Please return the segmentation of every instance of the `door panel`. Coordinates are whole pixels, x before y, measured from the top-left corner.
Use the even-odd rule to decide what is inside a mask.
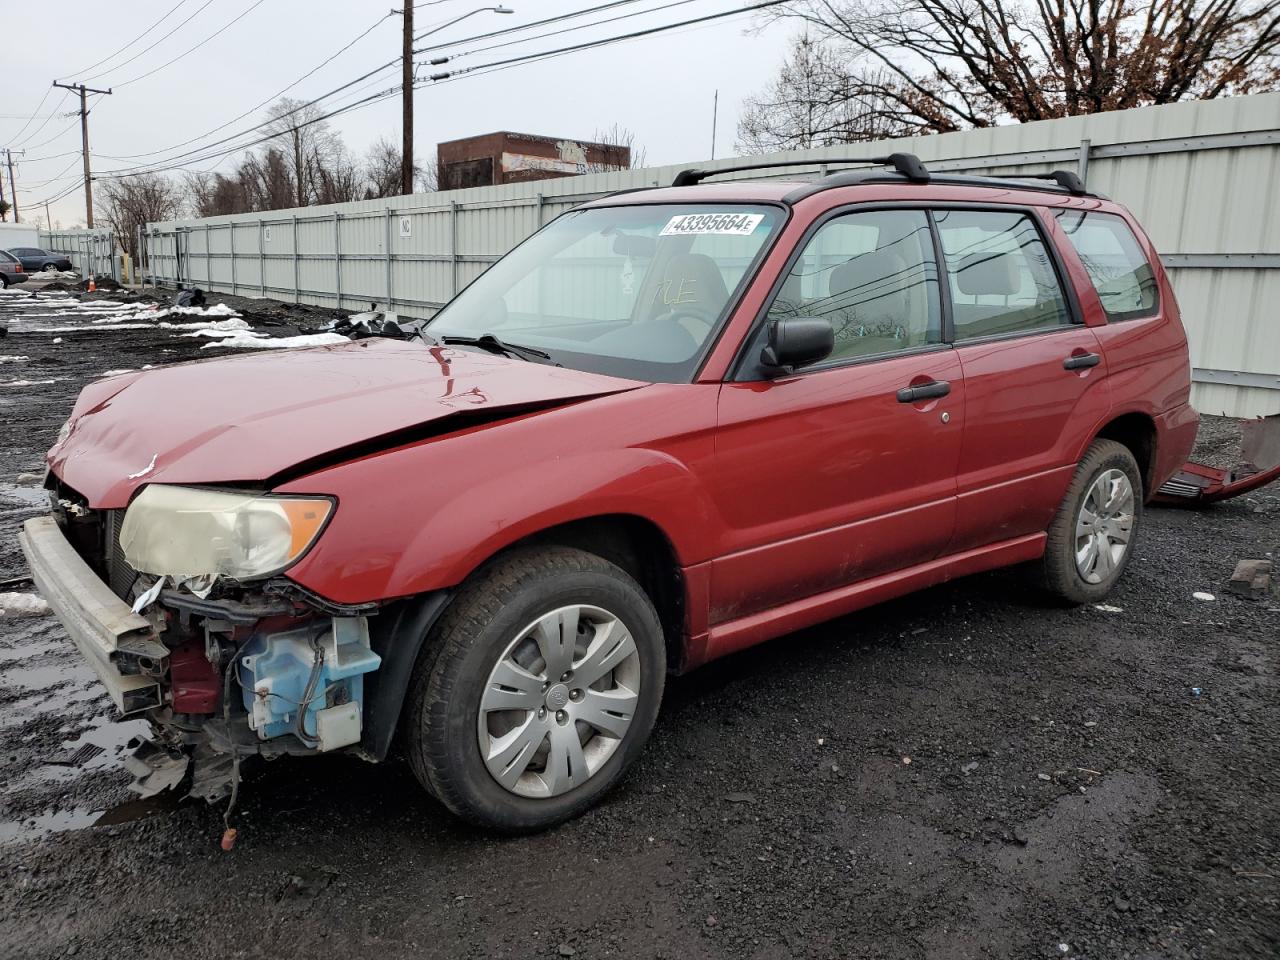
[[[1091,430],[1107,407],[1106,366],[1095,331],[1081,323],[1037,219],[1029,210],[957,209],[935,210],[934,219],[944,256],[958,354],[966,386],[966,420],[957,479],[957,523],[948,552],[958,552],[1046,530],[1073,473],[1081,432]]]
[[[951,348],[941,348],[761,382],[727,384],[721,389],[715,463],[709,484],[727,530],[726,539],[711,572],[711,624],[722,622],[937,557],[950,539],[955,519],[955,473],[959,459],[966,396],[959,361]],[[950,394],[900,403],[898,390],[935,381],[948,381]]]
[[[1063,362],[1074,356],[1101,355],[1101,348],[1091,327],[1076,326],[1051,333],[956,347],[966,387],[966,420],[958,473],[957,531],[947,552],[955,552],[1047,529],[1075,469],[1075,452],[1109,406],[1104,359],[1098,365],[1066,369]]]

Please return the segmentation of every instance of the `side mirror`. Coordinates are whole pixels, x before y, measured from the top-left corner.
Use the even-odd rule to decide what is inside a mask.
[[[767,345],[762,349],[760,360],[763,366],[773,371],[788,372],[793,368],[817,362],[829,356],[834,348],[834,329],[828,319],[811,317],[783,318],[769,322]]]

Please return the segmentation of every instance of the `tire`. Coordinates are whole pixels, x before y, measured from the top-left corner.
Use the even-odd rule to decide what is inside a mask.
[[[1118,442],[1099,439],[1092,443],[1079,463],[1072,480],[1050,526],[1039,578],[1040,584],[1052,597],[1071,605],[1098,602],[1109,595],[1128,566],[1140,529],[1144,493],[1141,472],[1130,450]],[[1109,497],[1115,505],[1114,515],[1106,503],[1097,513],[1093,510]],[[1084,511],[1086,507],[1100,520],[1091,523]],[[1129,498],[1122,496],[1127,482]],[[1105,548],[1100,546],[1103,536],[1107,539]],[[1126,536],[1122,543],[1112,537]]]
[[[653,605],[640,586],[622,569],[589,552],[561,547],[515,549],[482,568],[465,583],[430,634],[415,668],[406,705],[406,753],[417,779],[453,813],[474,825],[510,834],[544,830],[578,816],[599,801],[639,754],[653,727],[662,697],[666,660],[662,629]],[[625,728],[610,736],[578,717],[588,716],[613,728],[629,712]],[[571,647],[555,647],[555,638],[571,632],[575,640]],[[594,681],[590,676],[610,663],[615,663]],[[571,669],[557,677],[558,664],[568,663]],[[500,675],[521,687],[496,684]],[[546,657],[538,636],[552,646]],[[511,699],[519,708],[497,709]],[[537,629],[547,622],[549,634]]]
[[[8,279],[6,275],[0,272],[0,289],[7,289],[9,285]]]
[[[43,264],[41,269],[44,272],[52,273],[57,272],[58,268],[56,263],[51,261]]]

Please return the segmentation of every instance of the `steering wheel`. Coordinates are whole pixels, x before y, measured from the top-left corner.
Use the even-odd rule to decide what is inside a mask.
[[[654,315],[647,323],[673,323],[679,326],[698,343],[704,342],[714,327],[719,315],[718,311],[714,313],[703,304],[696,302],[672,305],[670,310]]]

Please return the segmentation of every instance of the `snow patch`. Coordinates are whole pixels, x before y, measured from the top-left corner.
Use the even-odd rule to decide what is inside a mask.
[[[0,387],[22,387],[40,385],[47,385],[59,382],[57,379],[49,379],[45,380],[16,380],[4,382],[0,382]]]
[[[202,349],[218,348],[279,349],[333,345],[350,342],[347,337],[333,333],[326,333],[288,337],[274,338],[246,331],[230,336],[217,339],[203,345]]]
[[[30,359],[26,356],[14,355],[0,355],[0,363],[7,363],[26,362]]]
[[[50,613],[49,605],[43,598],[34,594],[10,593],[0,593],[0,616],[19,617],[44,616]]]

